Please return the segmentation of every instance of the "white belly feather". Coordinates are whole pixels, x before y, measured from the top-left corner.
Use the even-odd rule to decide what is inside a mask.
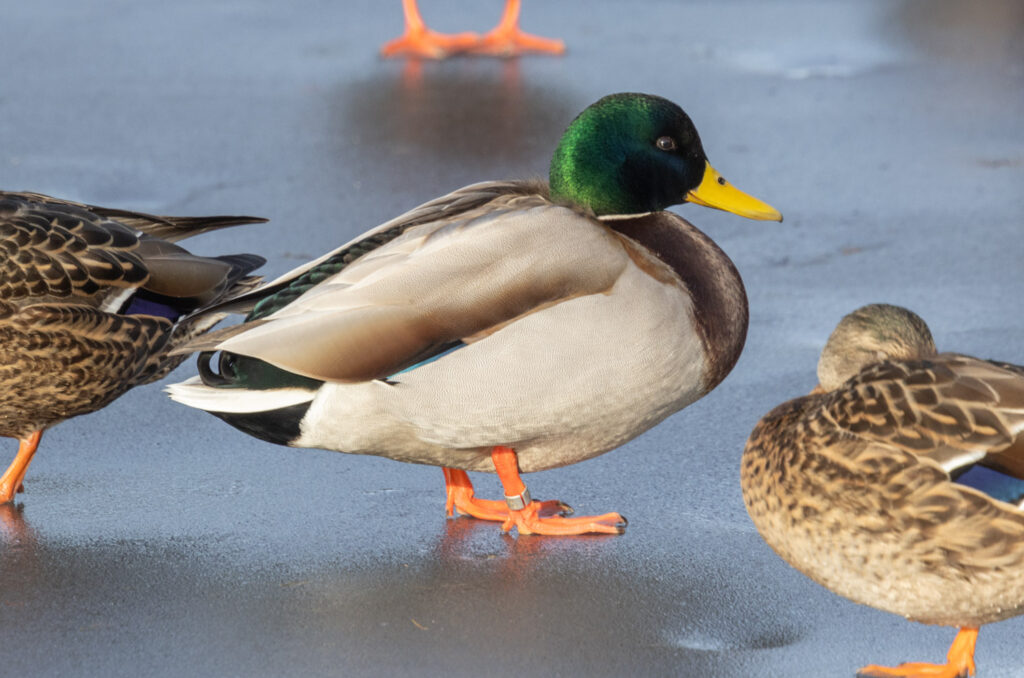
[[[634,266],[623,273],[609,293],[574,298],[522,318],[487,337],[438,360],[397,376],[394,386],[377,381],[354,384],[329,383],[320,390],[302,423],[302,434],[294,445],[385,456],[404,461],[492,471],[489,448],[504,444],[517,450],[522,472],[538,471],[584,460],[617,447],[699,398],[705,390],[707,363],[694,323],[693,304],[677,285],[660,282]]]

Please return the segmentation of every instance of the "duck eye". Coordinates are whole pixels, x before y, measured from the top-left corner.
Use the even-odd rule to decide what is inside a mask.
[[[674,151],[677,147],[675,140],[669,136],[662,136],[657,139],[656,144],[657,148],[664,151]]]

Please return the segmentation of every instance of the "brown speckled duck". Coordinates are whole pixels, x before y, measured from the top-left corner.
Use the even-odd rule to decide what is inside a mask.
[[[21,484],[44,430],[66,419],[100,409],[133,387],[162,377],[185,358],[168,352],[211,328],[224,314],[202,312],[204,308],[230,295],[253,288],[260,280],[246,275],[265,261],[261,257],[245,254],[207,258],[193,255],[172,242],[225,226],[266,221],[251,217],[163,217],[74,203],[32,193],[0,192],[0,435],[21,441],[15,460],[0,478],[0,504],[12,501]]]
[[[874,303],[845,316],[829,339],[818,364],[819,389],[779,406],[757,423],[743,454],[741,477],[744,498],[751,518],[766,541],[787,562],[822,585],[850,599],[924,623],[959,627],[945,664],[906,663],[896,667],[866,666],[857,675],[947,678],[974,674],[974,649],[979,625],[1010,618],[1024,611],[1024,420],[1024,367],[949,353],[937,354],[928,327],[916,314],[899,307]]]

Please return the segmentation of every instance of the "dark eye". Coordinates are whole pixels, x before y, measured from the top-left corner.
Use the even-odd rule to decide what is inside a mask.
[[[672,137],[666,136],[662,136],[657,139],[656,144],[657,148],[664,151],[671,151],[676,150],[677,146],[675,141]]]

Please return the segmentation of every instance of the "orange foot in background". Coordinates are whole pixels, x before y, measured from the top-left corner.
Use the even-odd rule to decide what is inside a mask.
[[[12,502],[16,493],[23,490],[23,482],[27,469],[38,446],[42,431],[38,431],[19,441],[19,449],[16,457],[0,479],[0,504]]]
[[[905,663],[895,667],[885,667],[872,665],[862,668],[857,674],[858,678],[888,678],[892,677],[913,678],[962,678],[975,675],[975,665],[973,657],[978,633],[978,628],[963,627],[953,642],[947,655],[947,663],[942,665],[923,663]]]
[[[463,33],[452,35],[438,33],[427,28],[420,14],[415,0],[403,0],[406,30],[402,36],[385,44],[381,49],[381,54],[384,58],[399,56],[411,56],[435,59],[443,59],[452,54],[465,51],[479,43],[480,37],[474,33]]]
[[[470,51],[474,54],[508,57],[516,56],[525,52],[538,52],[559,55],[565,52],[564,42],[560,40],[544,38],[525,33],[518,26],[521,0],[508,0],[501,20],[497,26],[473,45]]]
[[[492,459],[506,494],[506,502],[476,499],[469,478],[464,471],[445,468],[448,516],[457,511],[482,519],[502,522],[502,531],[509,532],[514,526],[520,534],[573,535],[592,533],[623,534],[628,521],[618,513],[609,513],[597,516],[567,517],[573,510],[561,501],[532,501],[520,477],[516,452],[510,448],[498,446],[492,450]]]

